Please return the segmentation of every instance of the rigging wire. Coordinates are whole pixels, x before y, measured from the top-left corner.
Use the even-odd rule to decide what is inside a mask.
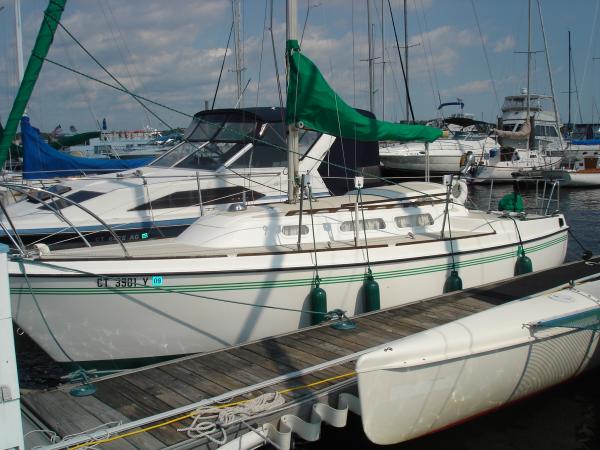
[[[106,0],[106,5],[110,15],[110,21],[106,16],[105,10],[102,1],[100,3],[103,14],[108,24],[109,30],[113,39],[117,44],[118,49],[124,64],[125,69],[129,77],[133,81],[133,85],[132,89],[138,89],[142,84],[139,79],[135,74],[137,70],[135,66],[135,59],[128,47],[126,41],[123,37],[123,34],[110,4],[110,0]],[[147,125],[150,127],[150,118],[147,111],[142,107],[142,111],[146,118]],[[116,28],[119,39],[117,39],[113,30],[113,26]],[[133,75],[128,62],[129,60],[133,65]],[[128,58],[126,58],[124,53],[127,53]]]
[[[193,118],[193,115],[177,110],[168,106],[152,100],[140,95],[138,95],[123,88],[111,84],[89,75],[55,61],[48,58],[42,58],[38,55],[33,53],[31,55],[37,58],[42,59],[47,62],[74,73],[101,84],[121,92],[126,93],[141,100],[143,100],[147,102],[166,109],[173,112],[180,114],[189,118]]]
[[[57,25],[61,27],[67,34],[101,69],[123,89],[135,99],[138,103],[155,117],[162,123],[169,128],[169,130],[175,129],[171,126],[150,109],[136,96],[132,95],[131,91],[124,86],[98,59],[94,57],[80,41],[63,25],[61,21],[57,21]],[[46,19],[55,20],[54,18],[45,13]]]
[[[81,93],[85,100],[88,109],[93,120],[94,124],[99,124],[98,118],[95,113],[92,104],[88,91],[84,87],[79,77],[75,77],[76,81]],[[70,66],[74,67],[75,65],[72,58],[71,54],[70,54],[68,46],[65,45],[63,48],[66,57],[70,65]]]
[[[572,54],[570,57],[570,62],[571,68],[573,75],[573,79],[575,86],[576,101],[577,101],[579,120],[581,122],[583,122],[582,115],[581,100],[580,102],[579,91],[577,81],[577,79],[575,75],[575,71]]]
[[[433,107],[437,112],[437,107],[441,104],[441,100],[439,83],[437,77],[437,69],[435,63],[435,59],[433,56],[433,47],[431,43],[430,34],[423,31],[429,28],[424,10],[423,4],[421,1],[417,6],[417,0],[414,0],[413,4],[416,12],[417,24],[421,36],[424,37],[423,48],[423,53],[429,78],[429,82],[432,91]]]
[[[215,103],[223,73],[225,61],[228,53],[230,41],[232,35],[234,24],[233,20],[232,22],[229,33],[225,50],[223,57],[223,58],[215,91],[213,98],[211,109],[214,109]]]
[[[394,17],[391,6],[391,2],[392,1],[388,0],[388,4],[390,15],[392,22],[396,44],[404,81],[405,84],[407,101],[408,102],[412,120],[412,122],[415,122],[414,112],[411,100],[410,93],[408,90],[407,77],[404,66],[400,50],[399,42],[396,28],[395,23]],[[406,42],[405,45],[409,45]],[[406,119],[409,120],[409,118]]]
[[[263,24],[262,37],[261,42],[259,64],[257,85],[256,102],[255,107],[259,105],[260,92],[261,82],[262,68],[264,50],[265,34],[267,27],[267,18],[268,2],[269,1],[265,0],[265,4]]]
[[[492,88],[494,93],[497,109],[499,112],[500,108],[500,103],[495,81],[492,71],[482,31],[481,30],[480,23],[475,4],[474,0],[471,0],[472,9],[474,14],[477,27],[484,56],[486,64],[492,85]]]
[[[283,108],[284,106],[282,91],[278,64],[277,55],[274,37],[273,26],[273,0],[270,0],[270,26],[269,28],[271,39],[274,63],[278,93],[280,107]]]
[[[596,1],[595,4],[595,9],[593,19],[593,23],[591,28],[592,32],[590,34],[587,53],[588,56],[585,63],[582,80],[581,81],[582,89],[585,85],[586,78],[587,74],[588,66],[590,60],[590,56],[592,53],[592,47],[595,40],[595,35],[597,32],[597,28],[598,14],[600,10],[600,2]]]

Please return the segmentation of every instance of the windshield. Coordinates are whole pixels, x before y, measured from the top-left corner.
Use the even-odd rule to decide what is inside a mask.
[[[211,170],[215,170],[220,167],[234,155],[243,148],[245,144],[241,142],[212,142],[204,143],[184,142],[167,153],[154,161],[149,165],[157,167],[173,167],[190,169]]]
[[[195,118],[186,132],[187,141],[175,147],[165,154],[150,164],[156,167],[171,167],[206,170],[215,170],[220,167],[253,139],[257,125],[255,121],[227,121],[228,115],[215,114],[205,118]]]
[[[209,121],[196,117],[186,132],[189,140],[178,145],[151,163],[154,167],[173,167],[185,169],[204,170],[216,170],[231,160],[227,167],[234,168],[287,167],[287,155],[286,126],[283,122],[261,123],[259,130],[255,121],[219,121],[231,116],[212,114]],[[308,130],[301,130],[299,138],[299,152],[301,157],[309,150],[322,133]]]

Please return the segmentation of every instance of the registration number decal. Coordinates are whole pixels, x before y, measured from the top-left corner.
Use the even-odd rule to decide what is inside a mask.
[[[144,276],[142,277],[114,277],[116,278],[100,277],[97,278],[97,287],[102,288],[126,288],[139,287],[152,286],[150,287],[158,286],[162,286],[163,282],[163,276]]]

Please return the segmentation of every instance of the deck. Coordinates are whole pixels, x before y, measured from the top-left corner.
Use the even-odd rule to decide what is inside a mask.
[[[372,347],[450,322],[512,300],[561,286],[569,281],[599,273],[600,258],[590,263],[579,262],[501,282],[429,299],[409,305],[365,314],[353,318],[358,326],[353,330],[336,330],[325,324],[268,339],[210,353],[192,356],[95,380],[96,394],[86,397],[74,397],[68,394],[73,385],[65,385],[53,390],[31,393],[22,397],[22,404],[44,424],[62,437],[94,429],[110,422],[122,424],[119,434],[108,437],[111,441],[102,444],[100,448],[121,449],[156,449],[168,447],[208,447],[208,443],[202,440],[191,441],[187,434],[176,430],[190,424],[189,412],[200,402],[213,402],[215,398],[234,402],[255,397],[263,393],[280,391],[287,402],[282,410],[252,421],[253,425],[269,422],[276,423],[283,414],[299,412],[308,400],[328,402],[341,392],[355,392],[354,365],[359,353]],[[172,419],[180,419],[144,432],[129,434]],[[228,436],[248,430],[239,424]],[[69,448],[78,448],[73,440]],[[128,431],[126,424],[133,424]]]

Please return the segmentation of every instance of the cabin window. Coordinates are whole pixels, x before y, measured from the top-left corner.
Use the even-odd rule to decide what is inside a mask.
[[[229,167],[234,168],[287,167],[287,146],[285,128],[285,123],[270,123],[262,133],[259,138],[254,140],[251,148],[229,165]]]
[[[36,203],[40,201],[45,201],[55,197],[51,194],[57,194],[61,195],[67,192],[71,191],[72,188],[64,185],[56,184],[58,185],[52,185],[45,189],[48,192],[30,190],[28,193],[29,195],[27,200],[32,203]]]
[[[321,133],[315,131],[309,130],[303,129],[305,130],[300,130],[299,135],[298,151],[301,156],[304,156],[313,145],[318,139],[321,135]]]
[[[400,228],[404,228],[420,226],[426,226],[434,224],[434,220],[431,214],[415,214],[417,215],[399,216],[394,218],[396,225]]]
[[[385,229],[386,225],[384,220],[380,218],[373,219],[359,220],[359,228],[362,230],[378,230]],[[355,231],[355,221],[345,221],[340,225],[340,230],[344,232]]]
[[[202,190],[202,204],[209,205],[233,203],[238,203],[244,200],[244,191],[246,192],[245,196],[247,201],[253,201],[265,196],[264,194],[249,190],[241,186],[234,186],[230,187],[226,187]],[[175,208],[194,206],[199,206],[200,202],[200,197],[197,189],[193,190],[179,191],[143,204],[128,210],[134,211],[158,209]]]
[[[184,159],[176,164],[174,167],[186,169],[215,170],[222,166],[223,163],[240,151],[244,144],[235,142],[210,142],[205,145],[200,147],[195,151]]]
[[[64,197],[76,203],[81,203],[87,200],[94,198],[103,194],[102,192],[98,192],[82,190],[66,196]],[[61,210],[65,208],[74,205],[64,199],[57,198],[46,202],[50,207],[43,205],[37,209],[46,210],[57,209]]]
[[[286,236],[298,236],[299,232],[299,226],[297,225],[287,225],[282,227],[282,234]],[[309,233],[309,227],[305,225],[302,225],[300,229],[301,231],[300,235],[305,235]]]

